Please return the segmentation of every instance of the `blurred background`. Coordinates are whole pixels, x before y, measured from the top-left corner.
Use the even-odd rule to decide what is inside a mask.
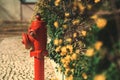
[[[34,7],[36,2],[38,1],[36,0],[0,0],[0,37],[3,36],[1,37],[16,35],[20,35],[21,33],[22,32],[27,31],[28,25],[30,21],[32,15],[34,11]]]

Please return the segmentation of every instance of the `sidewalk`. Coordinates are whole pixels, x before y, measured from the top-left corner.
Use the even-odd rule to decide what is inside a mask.
[[[29,51],[25,49],[23,44],[21,42],[21,37],[19,36],[17,37],[12,37],[4,38],[0,38],[0,80],[33,80],[34,77],[33,73],[34,75],[34,69],[33,71],[34,66],[32,65],[34,64],[33,57],[32,59],[29,55]],[[45,58],[45,80],[49,80],[54,77],[55,77],[55,73],[49,58]]]

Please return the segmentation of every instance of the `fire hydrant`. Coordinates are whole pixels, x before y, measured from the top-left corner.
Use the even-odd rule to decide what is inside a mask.
[[[31,25],[28,30],[28,33],[22,33],[22,40],[23,38],[22,42],[25,46],[26,49],[28,49],[32,48],[30,52],[30,56],[33,57],[34,57],[34,80],[44,80],[44,56],[48,55],[48,53],[46,49],[47,39],[47,30],[45,22],[42,20],[41,19],[40,15],[38,14],[36,14],[35,18],[37,19],[31,23]]]

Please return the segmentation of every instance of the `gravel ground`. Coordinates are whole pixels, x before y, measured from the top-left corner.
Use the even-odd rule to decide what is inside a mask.
[[[33,80],[34,76],[33,73],[34,75],[34,70],[33,70],[34,68],[33,63],[34,65],[33,57],[32,59],[29,55],[29,51],[25,49],[23,44],[21,42],[21,37],[17,36],[19,37],[12,37],[4,38],[0,38],[0,80]],[[50,59],[46,57],[45,58],[45,80],[51,80],[49,79],[55,77],[55,75],[53,67],[51,65]]]

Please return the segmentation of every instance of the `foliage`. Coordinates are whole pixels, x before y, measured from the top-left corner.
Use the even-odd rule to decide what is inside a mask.
[[[90,80],[112,80],[114,76],[114,80],[120,80],[119,73],[116,67],[116,63],[112,62],[114,53],[117,53],[114,51],[118,51],[120,54],[120,49],[116,48],[110,51],[108,51],[108,49],[101,40],[100,42],[98,35],[100,31],[104,29],[107,24],[107,20],[95,14],[98,10],[103,8],[106,5],[103,5],[104,1],[100,0],[41,0],[36,4],[39,8],[38,12],[41,14],[42,18],[46,21],[48,30],[48,35],[50,39],[50,41],[48,44],[49,57],[59,64],[58,71],[62,72],[66,76],[66,80],[85,80],[83,79]]]

